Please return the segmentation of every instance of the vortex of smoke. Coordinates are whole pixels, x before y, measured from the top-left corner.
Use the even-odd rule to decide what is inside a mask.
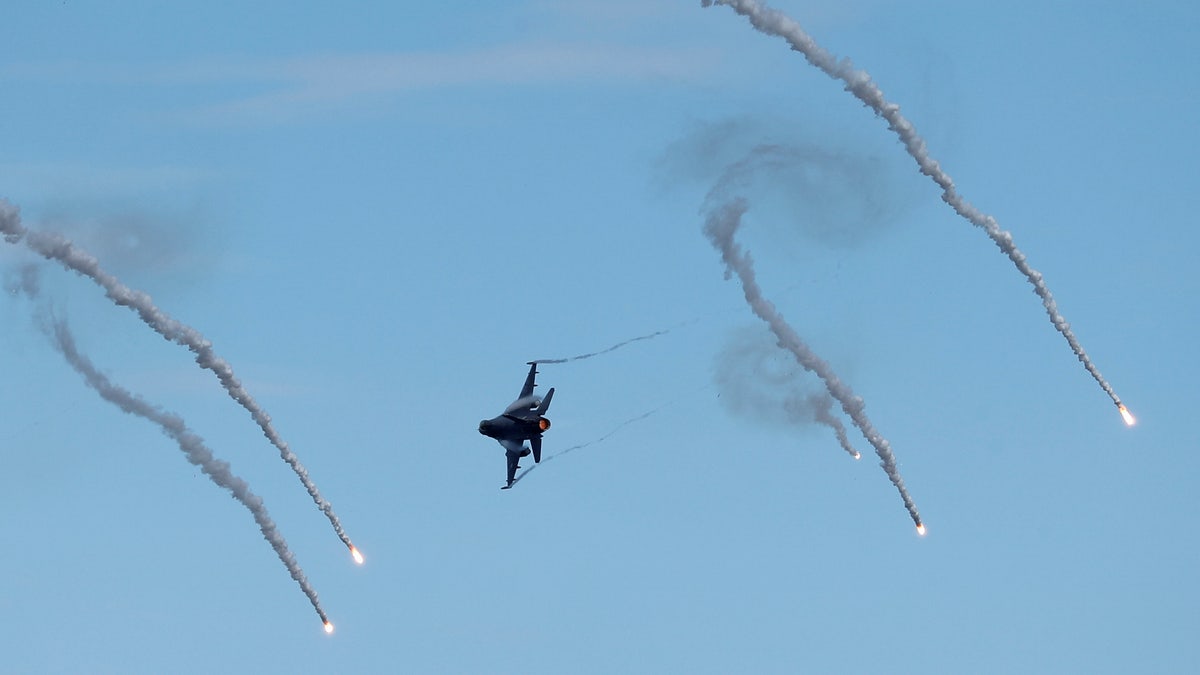
[[[811,64],[832,78],[843,82],[846,90],[888,122],[889,129],[897,134],[909,155],[915,160],[922,174],[929,176],[943,191],[942,199],[960,216],[981,229],[1011,261],[1033,287],[1054,327],[1061,333],[1080,362],[1117,406],[1121,406],[1120,399],[1092,362],[1061,313],[1041,274],[1029,265],[1024,254],[1016,247],[1010,232],[1002,230],[994,218],[981,212],[958,194],[952,180],[928,153],[925,142],[912,125],[900,112],[899,106],[888,101],[867,72],[855,69],[848,59],[839,60],[819,45],[791,18],[754,0],[702,0],[702,6],[707,7],[715,3],[730,6],[734,11],[748,19],[754,28],[765,34],[783,38]]]
[[[137,313],[143,322],[164,338],[187,348],[194,354],[197,364],[215,375],[226,392],[248,412],[267,438],[298,477],[314,502],[327,517],[341,541],[353,551],[353,546],[329,502],[323,498],[306,469],[273,427],[270,417],[240,383],[229,363],[215,353],[210,342],[195,329],[173,318],[158,308],[147,293],[130,288],[102,268],[97,259],[60,235],[27,230],[21,223],[18,207],[0,198],[0,232],[10,244],[23,243],[31,250],[47,259],[56,261],[66,268],[88,278],[104,289],[108,298],[118,305],[128,307]]]
[[[230,464],[216,458],[200,437],[190,430],[179,416],[162,410],[129,391],[113,383],[95,368],[89,359],[78,351],[72,334],[64,320],[55,320],[45,328],[54,345],[70,364],[100,396],[125,412],[144,418],[158,425],[164,433],[176,441],[190,463],[196,466],[216,484],[225,489],[250,512],[263,535],[306,596],[324,624],[329,621],[316,594],[266,509],[262,499],[251,491],[247,482],[232,472]]]
[[[922,521],[900,475],[888,441],[878,433],[865,413],[863,399],[854,394],[850,387],[841,381],[826,362],[816,355],[785,320],[772,303],[764,297],[756,279],[751,258],[733,238],[749,205],[744,199],[736,198],[709,209],[705,224],[704,232],[714,246],[719,251],[726,266],[726,276],[737,275],[741,284],[745,298],[754,314],[766,323],[782,348],[792,353],[800,365],[820,378],[830,396],[839,403],[843,411],[861,431],[880,459],[880,464],[899,493],[908,512],[918,529],[922,529]],[[718,186],[709,196],[714,197],[722,186]]]
[[[784,364],[778,361],[782,355],[770,334],[756,330],[740,332],[731,337],[716,358],[715,379],[722,393],[720,400],[731,412],[763,422],[802,427],[815,423],[830,427],[842,449],[855,459],[862,457],[850,443],[844,426],[840,419],[832,414],[833,399],[824,391],[809,393],[801,383],[800,368],[791,357]]]
[[[833,399],[826,393],[811,395],[805,401],[804,407],[812,412],[816,421],[832,429],[841,448],[848,454],[856,460],[861,458],[861,454],[856,450],[850,442],[845,427],[839,419],[832,414]]]

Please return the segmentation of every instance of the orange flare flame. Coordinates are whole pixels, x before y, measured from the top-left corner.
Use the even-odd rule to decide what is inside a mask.
[[[916,527],[917,532],[920,536],[924,536],[926,533],[926,528],[922,523],[918,523]]]
[[[351,545],[350,550],[351,554],[355,562],[359,565],[363,565],[365,560],[363,556],[356,547],[352,546]]]
[[[853,456],[855,460],[859,460],[861,459],[861,455],[860,453],[856,451]]]
[[[333,634],[334,627],[332,623],[327,620],[324,624],[324,629],[327,634]]]
[[[1120,413],[1123,419],[1127,426],[1132,426],[1136,423],[1136,419],[1134,417],[1122,403],[1118,408]]]

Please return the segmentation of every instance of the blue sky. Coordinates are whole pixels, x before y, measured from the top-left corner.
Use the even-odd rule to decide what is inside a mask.
[[[1200,13],[1191,3],[776,2],[823,46],[867,71],[916,128],[964,196],[1011,231],[1100,370],[1140,420],[1131,430],[1074,358],[1011,263],[978,230],[949,210],[885,125],[832,80],[728,9],[683,2],[386,3],[64,3],[10,9],[0,59],[0,196],[19,206],[25,226],[65,233],[124,281],[208,337],[267,411],[368,559],[357,568],[279,455],[210,374],[83,278],[41,262],[42,294],[74,329],[80,348],[113,380],[178,414],[261,495],[338,630],[329,637],[246,511],[203,476],[151,423],[121,413],[84,386],[33,323],[31,302],[10,292],[0,300],[0,447],[4,451],[0,612],[6,617],[5,666],[17,672],[1191,672],[1197,665],[1196,411],[1195,192],[1200,66],[1190,48]],[[739,187],[751,206],[737,239],[751,252],[764,294],[857,393],[891,448],[930,533],[920,539],[861,435],[849,430],[864,460],[849,459],[828,428],[786,416],[785,401],[820,389],[774,346],[702,233],[704,197],[726,168],[763,143],[793,150],[800,162],[757,173]],[[475,430],[516,396],[528,360],[584,354],[664,329],[670,332],[591,359],[542,367],[541,387],[557,387],[545,454],[588,443],[541,466],[503,493],[504,451]],[[0,268],[6,286],[35,256],[5,243]]]

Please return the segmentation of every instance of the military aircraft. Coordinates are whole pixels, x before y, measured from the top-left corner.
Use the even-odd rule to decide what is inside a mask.
[[[507,483],[502,489],[512,488],[516,471],[519,467],[519,459],[531,455],[531,449],[524,446],[525,441],[529,441],[535,463],[540,462],[542,433],[550,428],[551,423],[544,415],[548,409],[555,390],[550,388],[543,399],[533,394],[537,372],[537,361],[529,362],[530,369],[518,398],[506,408],[502,414],[489,420],[482,420],[479,425],[479,432],[498,441],[506,449],[507,465]]]

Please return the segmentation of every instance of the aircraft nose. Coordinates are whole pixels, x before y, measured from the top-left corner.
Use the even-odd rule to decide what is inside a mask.
[[[482,434],[486,434],[487,420],[482,420],[479,424],[478,431]]]

